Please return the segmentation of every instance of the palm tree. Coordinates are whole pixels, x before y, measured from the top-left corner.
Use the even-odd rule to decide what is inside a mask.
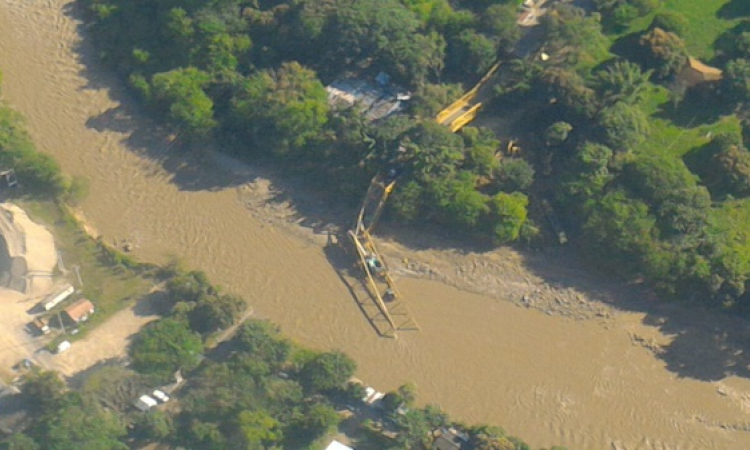
[[[610,106],[621,101],[627,104],[634,105],[642,101],[649,86],[649,81],[652,71],[643,72],[638,65],[628,61],[618,61],[605,69],[597,72],[594,77],[593,86],[599,94],[601,102],[601,107]]]

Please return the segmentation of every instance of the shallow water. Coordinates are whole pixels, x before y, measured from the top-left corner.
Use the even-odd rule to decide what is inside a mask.
[[[260,314],[278,323],[293,339],[318,348],[340,348],[354,357],[359,365],[359,377],[383,391],[408,381],[416,382],[421,400],[441,405],[456,419],[497,423],[536,446],[558,444],[581,450],[750,449],[748,421],[750,381],[731,377],[715,384],[678,377],[646,348],[634,344],[632,333],[650,334],[667,343],[672,338],[641,324],[642,314],[622,313],[605,326],[596,321],[575,321],[514,306],[507,302],[460,291],[440,283],[406,278],[397,281],[423,331],[403,334],[397,341],[377,338],[329,262],[321,246],[275,226],[249,211],[235,183],[229,182],[224,171],[203,160],[204,169],[192,170],[193,165],[165,170],[153,157],[174,158],[167,135],[142,117],[133,103],[113,100],[126,98],[118,81],[94,65],[84,66],[80,60],[95,53],[80,42],[78,23],[67,14],[71,4],[61,0],[0,0],[0,69],[3,73],[3,96],[27,117],[29,129],[39,149],[56,157],[67,173],[89,178],[92,192],[81,207],[90,225],[109,239],[129,239],[140,258],[162,262],[172,255],[182,255],[190,266],[205,270],[214,281],[247,298]]]

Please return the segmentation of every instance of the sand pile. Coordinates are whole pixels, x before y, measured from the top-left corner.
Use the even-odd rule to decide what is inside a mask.
[[[0,207],[0,232],[5,242],[5,256],[9,259],[2,264],[5,269],[0,275],[0,284],[23,293],[32,294],[48,290],[52,284],[52,274],[57,261],[57,255],[52,234],[46,228],[33,222],[22,209],[12,203],[2,203]]]

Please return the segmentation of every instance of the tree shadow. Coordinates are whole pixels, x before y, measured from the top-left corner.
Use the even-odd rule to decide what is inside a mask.
[[[684,299],[662,299],[646,284],[624,279],[621,274],[606,272],[574,249],[577,241],[573,241],[565,248],[560,247],[539,253],[522,252],[524,265],[548,284],[558,289],[570,289],[583,293],[590,299],[610,306],[619,311],[645,314],[642,323],[657,330],[668,344],[656,345],[633,335],[633,345],[641,345],[651,350],[655,357],[663,361],[667,369],[680,377],[689,378],[705,381],[716,381],[732,375],[750,379],[750,329],[748,321],[734,313],[708,308],[704,304]]]
[[[746,320],[716,311],[705,310],[696,305],[690,310],[681,305],[661,305],[659,309],[650,311],[648,316],[644,319],[644,323],[658,328],[661,333],[672,337],[671,343],[655,350],[656,355],[665,362],[667,369],[681,376],[706,381],[717,381],[729,376],[737,376],[750,379],[750,336]]]
[[[140,317],[145,317],[164,314],[165,306],[168,302],[166,294],[164,291],[153,291],[136,301],[132,308],[134,315]]]
[[[27,408],[27,400],[22,394],[0,385],[0,433],[9,435],[27,428],[31,422],[31,418],[28,413]]]
[[[698,147],[692,149],[683,156],[683,161],[690,171],[698,176],[701,180],[705,180],[708,175],[707,169],[710,167],[711,161],[714,154],[714,147],[709,143],[702,146]]]
[[[111,367],[118,367],[125,368],[129,363],[129,358],[116,357],[102,360],[89,367],[70,376],[66,380],[67,383],[72,389],[79,390],[83,387],[87,379],[97,372],[104,368]]]
[[[610,49],[611,52],[623,59],[641,64],[643,64],[643,58],[644,59],[642,47],[640,43],[640,39],[643,33],[640,30],[620,37],[614,42]]]
[[[722,66],[734,57],[736,57],[738,50],[737,46],[738,38],[743,32],[750,32],[750,20],[746,20],[739,23],[733,27],[720,34],[714,42],[713,47],[716,55],[712,63],[717,66]]]
[[[717,12],[717,17],[724,19],[729,20],[750,16],[750,3],[745,0],[732,0],[722,6]]]
[[[730,105],[717,94],[712,83],[706,82],[687,89],[681,101],[677,102],[669,101],[659,105],[658,110],[654,115],[654,117],[665,119],[680,127],[688,128],[695,127],[705,124],[715,123],[725,116],[732,113],[734,105]]]

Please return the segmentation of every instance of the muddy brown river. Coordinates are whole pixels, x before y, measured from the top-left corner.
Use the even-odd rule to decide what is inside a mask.
[[[189,265],[206,271],[214,281],[247,298],[261,315],[275,321],[295,340],[320,349],[339,348],[353,356],[359,364],[359,377],[380,390],[392,389],[406,381],[416,382],[421,400],[441,405],[451,416],[466,422],[495,422],[535,446],[564,445],[573,450],[744,450],[750,448],[750,381],[733,375],[708,382],[682,376],[669,368],[643,340],[667,346],[674,337],[643,324],[644,313],[621,312],[606,320],[575,320],[521,307],[500,299],[470,293],[433,281],[404,276],[396,280],[422,330],[417,333],[402,333],[397,341],[380,338],[373,332],[327,258],[321,244],[263,218],[263,211],[248,208],[248,190],[212,160],[195,170],[195,158],[181,166],[165,134],[142,116],[116,80],[92,62],[95,52],[81,42],[81,32],[70,2],[62,0],[0,0],[0,65],[3,97],[26,116],[30,133],[40,150],[53,155],[68,174],[88,177],[92,190],[81,207],[90,226],[108,239],[129,239],[138,257],[163,263],[171,254],[183,257]],[[249,179],[253,192],[274,186],[263,180]],[[168,169],[158,162],[159,158],[170,160]]]

